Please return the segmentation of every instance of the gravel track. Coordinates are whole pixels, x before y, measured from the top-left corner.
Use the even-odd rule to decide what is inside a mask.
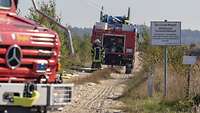
[[[124,106],[125,105],[121,102],[115,100],[122,95],[125,87],[124,81],[125,81],[131,77],[132,76],[134,75],[130,74],[121,74],[111,73],[112,79],[109,79],[101,81],[100,84],[91,83],[87,83],[82,85],[77,85],[74,87],[74,91],[73,100],[71,104],[65,107],[63,111],[55,112],[53,113],[122,113],[121,111],[117,110],[116,109],[116,108]],[[141,66],[136,57],[135,67],[134,71],[136,71],[140,70]],[[138,56],[138,53],[135,55]]]
[[[129,75],[125,74],[117,74],[113,73],[112,75],[113,79],[104,80],[100,82],[100,84],[89,83],[75,86],[74,91],[74,96],[72,104],[69,104],[71,105],[65,107],[63,111],[55,112],[52,113],[113,113],[110,109],[115,106],[111,105],[116,102],[112,99],[116,98],[122,94],[123,90],[122,86],[121,88],[121,83],[129,78]]]

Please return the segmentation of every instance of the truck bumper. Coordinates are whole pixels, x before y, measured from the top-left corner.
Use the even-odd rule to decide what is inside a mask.
[[[39,94],[39,96],[36,102],[35,102],[30,106],[29,104],[29,107],[46,106],[46,107],[60,106],[64,106],[68,104],[70,104],[71,100],[72,100],[73,84],[36,84],[36,90]],[[14,99],[11,97],[14,97],[23,98],[25,86],[27,84],[19,83],[0,83],[0,106],[4,106],[5,107],[10,106],[14,106],[27,107],[20,104],[16,104],[15,100],[11,100]],[[23,104],[25,103],[27,102],[23,102]],[[26,99],[23,100],[26,101]]]
[[[106,54],[105,56],[104,63],[102,64],[109,65],[113,65],[122,66],[126,66],[128,64],[132,64],[134,59],[133,55],[128,55],[126,56],[122,54]]]

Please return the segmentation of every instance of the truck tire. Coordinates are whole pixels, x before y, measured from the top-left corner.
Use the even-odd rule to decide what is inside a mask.
[[[127,65],[126,68],[125,74],[131,74],[132,72],[132,65]]]
[[[126,68],[126,70],[125,74],[131,74],[132,73],[132,69],[130,68]]]

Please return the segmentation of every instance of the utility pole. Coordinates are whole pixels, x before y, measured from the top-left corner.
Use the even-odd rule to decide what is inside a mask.
[[[188,73],[187,80],[187,86],[186,93],[186,97],[189,98],[190,94],[190,85],[191,75],[192,65],[189,65]]]
[[[168,50],[167,46],[164,46],[164,89],[163,96],[166,97],[167,95],[167,88],[168,84],[167,86],[168,71],[167,72],[168,68]],[[167,20],[164,20],[164,22],[167,22]]]
[[[191,63],[188,68],[187,79],[187,84],[186,93],[186,97],[189,98],[190,94],[190,82],[191,78],[192,68],[193,67]],[[194,48],[195,50],[196,45],[195,44],[191,44],[189,50],[188,54],[190,55],[188,56],[193,56],[192,52],[193,50]],[[196,55],[195,54],[195,56],[196,56]]]
[[[149,93],[147,93],[149,97],[152,97],[153,95],[153,91],[154,81],[154,77],[155,69],[154,65],[153,65],[149,67],[149,70],[147,84],[147,92]]]

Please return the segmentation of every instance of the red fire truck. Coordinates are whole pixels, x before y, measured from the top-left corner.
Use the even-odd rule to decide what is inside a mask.
[[[100,40],[101,44],[104,49],[105,53],[105,55],[101,63],[105,65],[110,65],[125,66],[126,68],[126,73],[129,74],[131,73],[134,65],[134,57],[136,45],[136,39],[137,33],[135,25],[129,23],[130,15],[130,7],[128,11],[128,16],[110,16],[106,14],[103,14],[103,11],[101,11],[100,18],[100,22],[96,22],[95,26],[94,24],[91,40],[92,44],[96,44],[95,43],[96,40]],[[93,64],[95,63],[93,59]]]
[[[41,26],[35,22],[18,16],[16,12],[18,0],[0,0],[0,113],[5,113],[3,112],[12,113],[45,113],[49,110],[56,110],[61,107],[70,103],[72,95],[72,91],[73,85],[69,84],[61,84],[62,81],[59,73],[58,72],[60,68],[60,64],[59,60],[61,55],[60,51],[61,47],[60,41],[57,33],[47,28]]]

